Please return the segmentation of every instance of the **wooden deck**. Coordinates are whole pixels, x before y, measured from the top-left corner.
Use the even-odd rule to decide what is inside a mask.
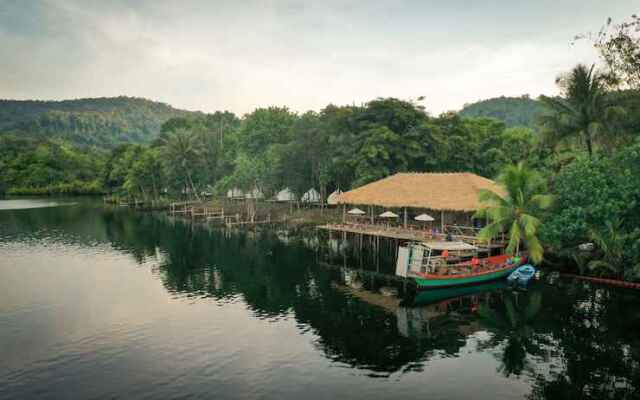
[[[318,226],[319,229],[335,232],[341,232],[399,240],[410,241],[423,242],[427,243],[446,240],[446,235],[425,230],[405,228],[394,226],[390,226],[366,224],[355,224],[346,223],[342,224],[330,224]],[[452,234],[452,239],[456,241],[460,241],[474,245],[482,249],[504,248],[505,244],[501,241],[495,241],[489,244],[485,243],[480,243],[477,236],[468,235]]]

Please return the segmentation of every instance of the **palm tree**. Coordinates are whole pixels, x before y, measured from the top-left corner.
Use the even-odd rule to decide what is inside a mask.
[[[176,172],[179,178],[190,193],[193,193],[198,201],[200,200],[193,179],[194,171],[201,160],[201,146],[197,136],[191,131],[180,128],[168,135],[161,137],[161,141],[163,146],[163,153],[169,170]]]
[[[484,206],[476,212],[474,218],[486,218],[490,223],[479,232],[479,239],[488,241],[508,230],[509,241],[506,251],[510,254],[519,254],[522,241],[526,245],[530,258],[534,263],[538,263],[542,260],[544,252],[537,235],[538,229],[541,224],[541,214],[552,205],[552,196],[547,194],[545,181],[537,172],[528,168],[521,162],[520,164],[507,166],[496,180],[505,188],[504,197],[489,190],[481,190],[479,196],[480,201]]]
[[[640,265],[635,265],[625,257],[625,250],[628,240],[628,235],[623,233],[622,224],[622,220],[616,219],[615,220],[606,222],[604,227],[597,229],[592,228],[589,232],[591,240],[595,243],[600,253],[600,258],[589,261],[587,265],[590,270],[606,275],[613,275],[628,280],[636,280],[640,274]]]
[[[610,134],[611,124],[624,114],[625,110],[610,103],[611,96],[607,96],[606,77],[594,70],[594,66],[589,67],[579,64],[567,74],[559,77],[555,80],[562,92],[562,97],[554,97],[540,96],[541,101],[553,112],[541,116],[541,122],[545,130],[546,140],[555,145],[570,138],[581,140],[586,147],[588,154],[592,155],[595,141],[600,140],[603,144],[613,139]]]

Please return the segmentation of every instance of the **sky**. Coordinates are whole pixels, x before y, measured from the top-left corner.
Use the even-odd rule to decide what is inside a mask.
[[[585,40],[572,45],[574,35],[599,30],[609,16],[618,21],[640,11],[638,0],[491,0],[387,1],[365,0],[321,1],[109,0],[0,0],[0,98],[53,100],[126,95],[166,102],[178,108],[204,111],[229,110],[240,115],[265,106],[286,106],[295,111],[319,110],[328,104],[360,104],[378,97],[394,97],[411,100],[424,96],[422,103],[431,114],[460,109],[466,103],[498,96],[556,94],[555,77],[580,62],[592,64],[599,59],[591,44]]]

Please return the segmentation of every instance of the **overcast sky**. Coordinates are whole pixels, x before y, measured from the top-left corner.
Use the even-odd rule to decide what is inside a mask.
[[[555,94],[554,77],[579,62],[593,63],[598,58],[587,41],[571,46],[574,34],[598,30],[609,16],[619,21],[640,10],[638,0],[579,0],[357,1],[269,1],[55,0],[0,0],[0,98],[27,99],[60,99],[124,95],[143,97],[168,103],[176,107],[209,112],[224,109],[243,114],[259,106],[284,105],[296,111],[318,110],[327,104],[358,104],[374,98],[392,96],[411,100],[425,95],[424,106],[432,113],[458,109],[466,103],[493,96]]]

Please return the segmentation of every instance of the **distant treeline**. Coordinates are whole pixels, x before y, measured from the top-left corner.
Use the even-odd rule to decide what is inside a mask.
[[[0,135],[11,134],[22,138],[27,137],[41,139],[63,139],[71,143],[86,146],[95,146],[101,148],[113,148],[122,143],[146,143],[158,136],[162,123],[171,118],[199,114],[175,109],[165,104],[138,98],[126,97],[117,97],[56,101],[32,101],[0,100]]]

